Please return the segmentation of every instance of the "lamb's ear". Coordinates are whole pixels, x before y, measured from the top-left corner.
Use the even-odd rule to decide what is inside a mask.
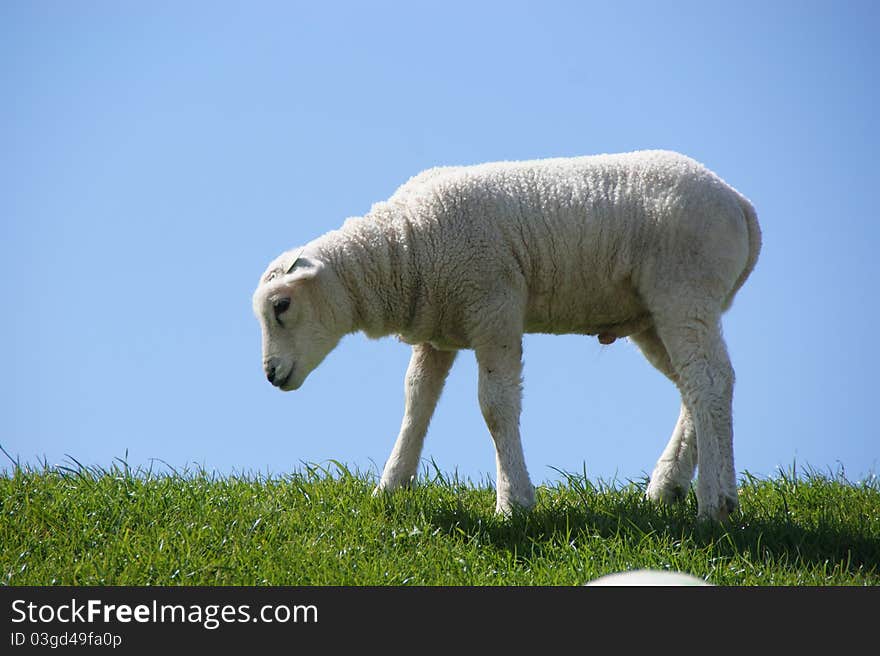
[[[304,247],[299,249],[290,261],[290,263],[286,269],[284,274],[290,274],[298,264],[301,257],[304,251]]]
[[[324,263],[317,259],[303,255],[296,257],[288,268],[285,277],[285,282],[291,283],[300,280],[309,279],[318,276],[325,266]]]

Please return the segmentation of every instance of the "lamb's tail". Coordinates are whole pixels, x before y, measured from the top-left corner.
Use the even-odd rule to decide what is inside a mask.
[[[740,205],[746,220],[748,234],[749,252],[748,258],[745,266],[727,299],[724,306],[725,311],[730,307],[736,294],[743,285],[755,267],[761,249],[762,241],[761,230],[758,223],[756,211],[748,199],[739,194]]]

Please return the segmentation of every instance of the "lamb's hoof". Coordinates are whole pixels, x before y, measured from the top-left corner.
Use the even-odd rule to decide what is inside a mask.
[[[500,505],[496,504],[495,513],[498,517],[509,518],[516,514],[528,513],[534,506],[534,504],[529,505],[523,504],[508,504]]]
[[[725,496],[723,507],[723,517],[721,521],[727,521],[730,517],[732,515],[738,511],[740,507],[738,497]]]
[[[729,521],[731,515],[739,509],[739,503],[738,498],[724,495],[719,499],[717,505],[711,505],[705,508],[701,506],[698,511],[697,520],[707,522],[725,523]]]
[[[526,512],[532,509],[536,504],[533,486],[529,492],[515,497],[497,498],[495,512],[497,516],[509,517],[518,512]]]
[[[671,505],[684,501],[687,495],[688,487],[673,483],[664,485],[656,484],[651,480],[646,491],[646,498],[655,502]]]
[[[412,487],[415,477],[413,476],[399,480],[381,480],[371,494],[375,497],[380,495],[389,493],[401,488],[408,488]]]

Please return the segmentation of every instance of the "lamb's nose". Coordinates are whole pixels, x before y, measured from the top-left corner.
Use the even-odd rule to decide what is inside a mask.
[[[276,372],[276,370],[274,366],[269,366],[267,369],[266,374],[267,378],[270,383],[274,384]]]

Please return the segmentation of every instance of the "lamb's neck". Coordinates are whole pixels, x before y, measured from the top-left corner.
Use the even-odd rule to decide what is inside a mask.
[[[406,309],[410,304],[403,294],[406,262],[401,255],[400,245],[378,224],[368,217],[348,220],[342,229],[329,233],[322,238],[320,248],[337,277],[349,304],[350,325],[347,332],[361,331],[374,338],[405,331],[408,319]]]

